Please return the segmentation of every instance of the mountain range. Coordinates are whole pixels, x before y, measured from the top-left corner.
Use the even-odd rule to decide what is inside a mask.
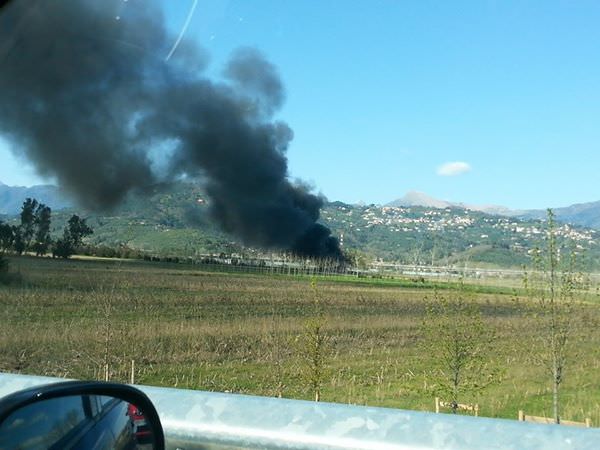
[[[434,208],[460,208],[483,212],[487,214],[496,215],[526,219],[545,219],[547,211],[543,209],[519,210],[497,205],[482,205],[453,202],[437,199],[421,192],[415,191],[410,191],[402,197],[390,202],[385,206],[420,206]],[[555,208],[553,210],[558,220],[565,223],[587,227],[600,229],[600,201],[592,202],[571,205],[571,206]]]
[[[322,209],[320,221],[339,237],[344,249],[363,253],[371,258],[407,264],[450,265],[469,261],[481,267],[507,267],[518,268],[530,261],[530,254],[540,243],[543,235],[545,211],[515,211],[496,206],[480,206],[448,202],[413,192],[387,205],[354,205],[337,202],[326,203]],[[210,201],[199,184],[181,182],[149,192],[143,197],[130,196],[121,206],[109,213],[97,214],[71,207],[55,186],[37,186],[30,188],[12,188],[2,185],[0,189],[0,211],[8,211],[10,216],[2,218],[16,224],[18,220],[17,214],[25,197],[34,197],[53,207],[52,220],[52,235],[58,237],[71,214],[83,215],[95,231],[87,241],[103,255],[114,255],[114,249],[129,249],[153,255],[194,257],[205,254],[262,252],[245,246],[237,238],[221,231],[209,214]],[[555,209],[557,216],[574,224],[560,224],[559,235],[580,249],[586,249],[586,259],[595,270],[600,269],[600,232],[591,227],[600,228],[600,202]]]
[[[0,214],[7,215],[11,215],[18,214],[25,199],[28,198],[34,198],[50,207],[54,210],[62,209],[71,206],[72,203],[67,199],[67,196],[62,193],[59,188],[53,185],[37,185],[29,187],[17,186],[8,186],[0,181]]]
[[[435,208],[456,208],[469,209],[475,211],[480,211],[488,214],[510,216],[519,216],[519,212],[503,206],[493,205],[479,205],[451,202],[434,198],[424,193],[417,191],[409,191],[404,196],[389,203],[385,206],[399,207],[404,206],[408,207],[413,206],[419,206]]]
[[[482,205],[459,202],[452,202],[435,198],[418,191],[409,191],[403,196],[385,205],[393,207],[405,207],[418,206],[430,208],[459,208],[482,212],[487,214],[528,219],[543,219],[546,215],[546,209],[519,210],[499,205]],[[0,181],[0,215],[14,215],[19,213],[23,201],[28,197],[34,198],[51,207],[54,211],[70,207],[72,203],[64,193],[57,187],[53,185],[37,185],[29,187],[17,186],[8,186]],[[565,223],[600,229],[600,201],[558,207],[553,210],[558,220]]]
[[[393,207],[406,207],[417,206],[429,208],[459,208],[482,212],[487,214],[526,219],[543,219],[546,215],[546,209],[519,210],[499,205],[482,205],[459,202],[452,202],[435,198],[418,191],[409,191],[403,196],[385,205]],[[8,186],[0,181],[0,214],[8,216],[18,214],[24,200],[28,197],[34,198],[56,210],[72,207],[73,203],[68,198],[56,185],[37,185],[29,187],[17,186]],[[553,209],[558,220],[568,224],[600,229],[600,201],[583,203]]]

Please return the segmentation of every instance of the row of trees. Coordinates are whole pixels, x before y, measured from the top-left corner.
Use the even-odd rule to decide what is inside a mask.
[[[26,252],[33,252],[40,257],[51,251],[54,257],[68,258],[82,245],[84,237],[91,235],[94,231],[87,225],[86,220],[76,215],[71,216],[63,230],[62,236],[56,239],[51,238],[51,208],[35,199],[27,198],[23,204],[20,215],[20,223],[15,225],[0,221],[0,254],[3,255],[7,252],[13,252],[20,255]]]
[[[11,225],[4,223],[0,223],[0,246],[3,251],[13,251],[19,254],[29,250],[33,251],[38,255],[43,255],[47,253],[51,243],[50,233],[51,219],[51,208],[42,203],[39,203],[36,199],[27,198],[23,204],[20,216],[20,225]]]
[[[588,287],[586,277],[579,270],[581,255],[558,242],[558,236],[554,213],[549,209],[547,213],[546,228],[543,245],[535,249],[532,271],[525,270],[523,284],[526,301],[519,308],[523,314],[531,319],[533,337],[539,342],[538,352],[529,356],[533,362],[545,368],[552,387],[552,410],[555,423],[561,423],[561,403],[560,390],[568,363],[576,358],[572,354],[571,337],[574,330],[574,318],[575,308],[584,306],[577,299],[577,295],[583,295]],[[459,400],[465,395],[470,396],[501,380],[503,373],[490,365],[489,356],[493,351],[493,343],[496,337],[492,329],[485,324],[480,308],[461,280],[459,288],[444,295],[436,291],[428,306],[427,315],[423,325],[425,332],[425,344],[428,354],[433,355],[436,362],[432,367],[432,378],[436,382],[435,391],[451,401],[454,413]]]
[[[495,351],[497,336],[493,328],[485,320],[472,288],[464,283],[462,277],[456,287],[441,290],[434,288],[433,295],[426,301],[426,314],[421,327],[423,339],[421,343],[423,354],[429,356],[429,367],[424,375],[427,381],[425,390],[441,396],[451,405],[452,411],[456,413],[460,402],[475,397],[488,387],[501,381],[505,375],[505,370],[492,362],[491,358]],[[575,298],[587,288],[586,279],[577,269],[577,253],[561,245],[557,238],[558,234],[553,212],[548,210],[544,242],[535,252],[532,271],[524,271],[523,302],[513,304],[524,317],[531,320],[533,338],[539,342],[536,353],[530,356],[533,362],[545,368],[552,387],[552,408],[554,422],[561,423],[561,404],[560,389],[564,380],[565,370],[574,357],[571,351],[571,336],[574,330],[573,315],[579,304]],[[307,383],[314,392],[316,401],[320,400],[321,388],[325,381],[329,337],[325,331],[325,318],[314,281],[312,287],[315,293],[315,313],[306,323],[304,336],[300,339],[302,355],[306,361],[305,376]],[[515,302],[519,298],[515,292]]]

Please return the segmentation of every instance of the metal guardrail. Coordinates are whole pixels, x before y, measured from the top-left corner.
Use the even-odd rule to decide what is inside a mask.
[[[575,428],[555,425],[541,425],[510,420],[479,418],[381,408],[271,398],[263,397],[144,386],[136,386],[150,397],[157,409],[164,427],[168,448],[185,450],[198,449],[240,450],[245,449],[367,449],[371,450],[442,449],[600,449],[600,430]],[[61,381],[63,379],[0,373],[0,397],[25,388]]]

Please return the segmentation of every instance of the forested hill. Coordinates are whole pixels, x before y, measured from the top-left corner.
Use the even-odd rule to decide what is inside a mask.
[[[467,261],[484,265],[507,267],[516,267],[528,262],[531,250],[541,243],[543,222],[535,219],[524,220],[492,215],[460,208],[394,207],[372,205],[362,206],[333,202],[326,205],[322,211],[321,221],[332,229],[333,233],[342,239],[344,250],[363,252],[371,258],[411,264],[450,264]],[[166,191],[158,191],[146,198],[132,198],[114,213],[101,215],[87,214],[88,222],[95,230],[90,242],[111,247],[122,245],[164,255],[191,255],[201,253],[212,253],[248,251],[235,238],[224,233],[211,221],[208,212],[208,201],[201,188],[193,184],[181,183]],[[597,231],[587,228],[560,225],[559,233],[579,250],[587,249],[587,259],[592,262],[600,260],[600,247],[597,243]],[[57,233],[62,227],[62,223],[72,210],[57,213],[54,228]]]
[[[408,264],[426,264],[443,265],[469,261],[491,266],[514,267],[530,262],[531,251],[542,244],[544,222],[534,219],[524,220],[458,208],[447,208],[370,206],[357,206],[331,202],[322,214],[323,220],[339,235],[343,235],[345,248],[355,248],[388,261],[397,261]],[[578,252],[583,250],[589,262],[594,264],[599,260],[600,248],[597,242],[598,232],[593,229],[562,224],[558,224],[558,235]]]
[[[409,264],[426,264],[443,265],[467,262],[482,266],[517,267],[529,261],[532,249],[541,244],[544,223],[537,219],[521,219],[493,215],[457,207],[438,208],[417,206],[406,207],[351,205],[338,202],[327,203],[321,214],[321,221],[332,229],[333,233],[342,240],[344,251],[364,253],[367,258]],[[147,197],[132,197],[116,210],[109,213],[95,214],[75,209],[66,209],[53,212],[52,234],[59,236],[68,217],[74,213],[82,214],[95,231],[89,239],[90,244],[107,248],[127,247],[158,255],[183,256],[211,253],[233,253],[257,251],[243,247],[234,237],[222,232],[210,218],[208,211],[209,201],[198,184],[180,183],[166,190],[157,190]],[[579,252],[585,249],[586,260],[596,268],[600,268],[600,247],[597,242],[598,232],[589,228],[559,224],[559,234]]]
[[[556,208],[553,210],[558,220],[566,223],[570,223],[593,228],[600,229],[600,201],[572,205],[567,207]],[[519,217],[531,219],[539,218],[543,218],[546,211],[534,210],[526,211],[519,214]]]

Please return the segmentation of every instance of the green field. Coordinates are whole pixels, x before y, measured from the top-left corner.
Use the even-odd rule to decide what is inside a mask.
[[[136,361],[136,383],[309,399],[314,395],[305,381],[306,364],[300,344],[307,332],[307,323],[314,314],[315,295],[320,299],[326,340],[322,400],[328,401],[433,411],[435,393],[430,389],[435,380],[427,374],[433,364],[431,352],[424,351],[422,325],[425,315],[425,299],[434,296],[434,286],[425,282],[320,278],[313,287],[309,277],[209,272],[196,267],[179,264],[102,260],[54,260],[47,258],[22,257],[9,259],[15,280],[9,285],[0,285],[0,371],[90,379],[103,377],[107,362],[111,380],[128,381],[131,359]],[[481,308],[485,325],[495,333],[494,341],[485,356],[490,366],[503,372],[502,380],[477,394],[467,395],[462,401],[479,403],[482,416],[516,418],[519,408],[532,415],[551,416],[551,381],[547,370],[535,358],[543,350],[537,336],[538,328],[530,310],[536,305],[516,297],[521,293],[511,288],[469,285],[469,298]],[[598,327],[600,312],[595,295],[587,295],[584,303],[573,311],[574,325],[562,393],[563,418],[580,421],[589,416],[595,426],[600,425],[600,332]],[[456,289],[456,284],[440,284],[437,288]]]

